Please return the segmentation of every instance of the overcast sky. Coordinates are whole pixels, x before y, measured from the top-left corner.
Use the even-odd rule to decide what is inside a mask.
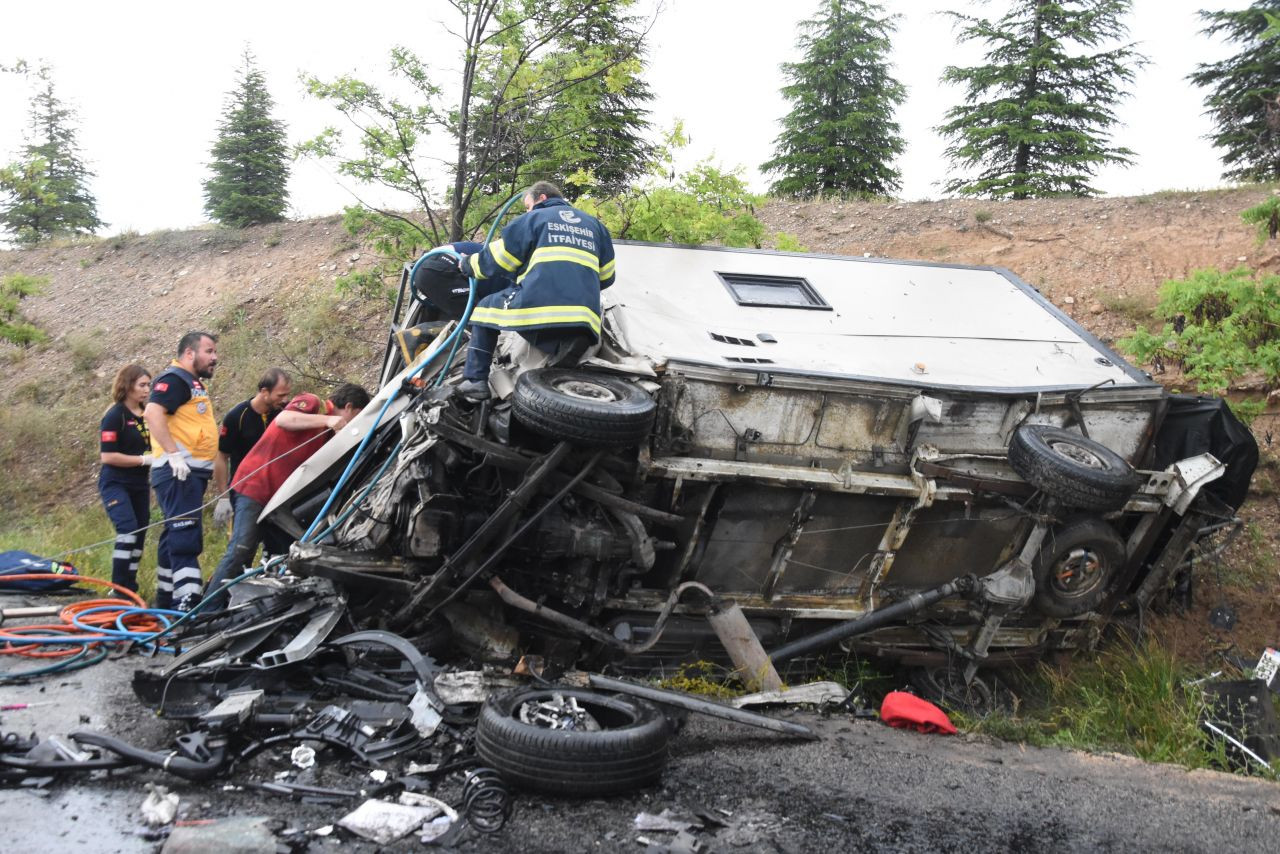
[[[256,55],[293,142],[338,122],[336,111],[305,96],[297,79],[302,71],[328,77],[350,72],[374,83],[385,79],[390,47],[404,43],[441,71],[441,84],[451,85],[458,42],[443,29],[452,11],[442,0],[380,0],[376,3],[221,0],[212,6],[134,0],[116,4],[68,0],[52,6],[13,2],[0,15],[0,64],[20,58],[52,65],[57,93],[79,111],[81,147],[96,176],[92,185],[108,233],[188,227],[204,221],[201,184],[218,120],[246,43]],[[682,118],[693,141],[686,153],[689,161],[712,155],[724,166],[742,165],[753,189],[767,187],[756,166],[770,157],[780,118],[787,112],[778,64],[795,59],[796,23],[814,13],[819,0],[784,3],[743,0],[666,0],[651,33],[647,78],[656,96],[651,113],[656,129]],[[1103,170],[1094,184],[1111,196],[1220,185],[1219,156],[1204,138],[1212,127],[1202,115],[1202,94],[1184,81],[1197,63],[1224,57],[1233,51],[1200,35],[1197,8],[1243,8],[1248,0],[1135,0],[1129,28],[1151,63],[1138,73],[1131,98],[1122,105],[1115,142],[1136,151],[1136,166]],[[900,14],[891,62],[909,94],[897,117],[909,146],[900,161],[904,200],[936,198],[947,171],[942,140],[932,131],[960,92],[938,83],[944,65],[976,63],[982,52],[974,45],[958,46],[945,8],[998,16],[1004,0],[881,0],[886,9]],[[291,216],[308,217],[336,212],[352,201],[352,190],[322,165],[303,160],[293,167]],[[13,75],[0,75],[0,159],[11,160],[22,144],[30,89]]]

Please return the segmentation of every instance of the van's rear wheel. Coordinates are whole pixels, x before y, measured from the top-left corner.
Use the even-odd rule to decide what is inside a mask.
[[[1069,431],[1047,425],[1027,424],[1017,428],[1009,447],[1009,463],[1018,475],[1038,489],[1072,507],[1101,512],[1121,509],[1140,485],[1141,478],[1123,457],[1101,444]]]
[[[1110,524],[1097,517],[1081,517],[1049,533],[1033,564],[1033,570],[1036,586],[1033,603],[1045,615],[1057,617],[1074,617],[1096,609],[1106,597],[1110,585],[1126,559],[1125,543]]]
[[[539,434],[557,439],[586,444],[623,447],[642,443],[647,439],[654,419],[656,404],[643,388],[615,377],[581,371],[542,368],[527,371],[518,378],[512,400],[512,411],[518,420]]]

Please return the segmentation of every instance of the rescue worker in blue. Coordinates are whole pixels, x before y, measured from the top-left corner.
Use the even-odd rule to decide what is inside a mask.
[[[202,381],[211,377],[218,361],[215,335],[199,331],[186,333],[178,344],[178,358],[154,379],[143,416],[151,433],[153,461],[151,483],[166,520],[158,543],[156,594],[156,607],[188,610],[200,600],[203,585],[198,558],[203,549],[202,509],[205,492],[211,476],[220,495],[227,487],[213,467],[218,449],[218,428],[209,394]]]
[[[149,524],[150,508],[148,473],[153,460],[150,438],[142,413],[150,392],[151,374],[140,365],[130,364],[120,369],[113,382],[112,393],[115,403],[105,414],[100,425],[100,458],[99,493],[116,533],[112,562],[112,582],[137,592],[137,568],[144,546],[146,528]]]
[[[573,364],[600,338],[600,292],[614,282],[615,259],[611,236],[603,224],[588,214],[567,204],[556,185],[542,181],[535,183],[522,198],[527,212],[506,226],[499,237],[480,252],[461,258],[460,269],[482,282],[504,274],[515,276],[515,285],[479,300],[471,315],[471,341],[458,394],[474,403],[491,398],[488,376],[500,329],[515,330],[550,357],[548,364]]]

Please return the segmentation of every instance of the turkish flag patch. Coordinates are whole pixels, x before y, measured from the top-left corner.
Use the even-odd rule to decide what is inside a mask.
[[[228,428],[224,423],[220,428],[220,436],[225,437],[228,435]]]
[[[114,442],[118,440],[118,435],[116,431],[101,431],[101,440],[104,442]]]
[[[152,387],[154,391],[164,392],[168,390],[169,386],[167,382],[155,382]]]

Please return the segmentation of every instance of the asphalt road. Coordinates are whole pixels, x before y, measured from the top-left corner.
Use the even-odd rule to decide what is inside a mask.
[[[696,716],[672,742],[670,763],[661,785],[653,790],[605,800],[571,801],[520,795],[509,826],[496,836],[463,841],[460,850],[516,852],[646,850],[639,836],[658,846],[672,842],[674,833],[634,829],[637,812],[705,813],[723,824],[694,834],[708,851],[1149,851],[1280,852],[1280,784],[1213,772],[1191,772],[1117,756],[1031,748],[981,739],[927,735],[890,729],[876,722],[782,710],[781,715],[812,726],[822,738],[807,743]],[[47,794],[0,789],[0,827],[6,840],[21,841],[23,850],[154,851],[159,843],[146,837],[137,813],[148,780],[166,783],[182,797],[179,819],[198,820],[230,815],[269,815],[291,828],[312,829],[336,822],[348,808],[296,803],[248,791],[223,792],[224,784],[267,778],[289,766],[283,755],[265,755],[255,767],[207,785],[188,784],[151,772],[132,772],[110,779],[57,782]],[[99,727],[148,746],[161,746],[172,731],[133,700],[128,677],[141,660],[133,657],[34,685],[0,687],[0,704],[37,701],[48,705],[0,714],[0,730],[47,735]],[[374,851],[373,845],[339,834],[313,842],[312,851]],[[320,754],[327,784],[361,776],[340,759]],[[423,846],[411,836],[386,850],[419,850]]]

